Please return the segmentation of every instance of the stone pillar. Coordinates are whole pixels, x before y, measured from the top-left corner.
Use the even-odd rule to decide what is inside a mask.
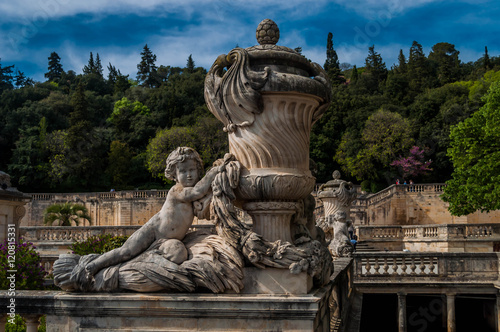
[[[42,315],[36,314],[22,314],[23,318],[25,318],[26,324],[26,332],[38,332],[39,320],[41,316]]]
[[[406,293],[397,293],[398,299],[398,332],[405,332],[407,331],[406,322],[406,315],[407,317],[406,310]]]
[[[447,331],[450,332],[454,332],[456,331],[455,312],[455,294],[446,294],[447,304],[446,306],[447,310]]]

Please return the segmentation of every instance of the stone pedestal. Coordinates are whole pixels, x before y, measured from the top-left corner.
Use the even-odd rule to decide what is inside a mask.
[[[21,315],[28,312],[46,314],[47,330],[52,332],[83,331],[214,331],[222,332],[227,331],[290,331],[325,332],[329,331],[330,312],[328,302],[331,292],[331,286],[329,285],[309,294],[302,295],[236,294],[171,294],[103,293],[97,294],[65,293],[61,291],[19,291],[16,295],[16,309]]]
[[[288,269],[284,269],[268,268],[264,269],[250,268],[245,268],[244,288],[243,288],[242,293],[247,294],[258,294],[301,295],[306,295],[313,288],[313,282],[311,277],[307,273],[303,272],[299,274],[291,274]]]

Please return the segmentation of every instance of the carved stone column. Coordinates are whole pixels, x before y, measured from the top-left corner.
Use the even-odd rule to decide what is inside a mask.
[[[330,101],[330,85],[325,72],[318,64],[312,63],[303,56],[290,48],[276,45],[279,39],[279,29],[273,21],[266,19],[260,23],[257,29],[257,39],[260,44],[246,49],[235,48],[227,55],[219,56],[208,73],[205,82],[205,99],[210,110],[223,124],[229,139],[229,150],[243,166],[236,195],[243,207],[253,218],[254,230],[269,241],[279,240],[291,242],[290,229],[291,216],[296,212],[297,202],[307,197],[314,190],[315,180],[309,169],[309,147],[311,126],[322,116]]]

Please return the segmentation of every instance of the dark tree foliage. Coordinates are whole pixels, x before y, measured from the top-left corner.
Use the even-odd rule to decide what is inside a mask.
[[[341,83],[345,82],[345,78],[341,74],[338,56],[333,46],[333,34],[330,32],[328,35],[327,39],[326,62],[325,60],[324,68],[328,75],[333,85],[341,84]]]
[[[7,66],[3,68],[0,62],[0,95],[3,91],[13,89],[13,76],[12,76],[14,65]]]
[[[100,54],[93,54],[83,72],[63,71],[58,53],[51,53],[46,81],[34,83],[14,66],[0,67],[0,169],[10,172],[15,186],[24,191],[85,191],[92,190],[165,188],[165,183],[161,176],[165,155],[178,144],[197,147],[207,166],[227,151],[227,134],[222,131],[222,125],[208,112],[203,95],[206,69],[196,67],[191,54],[184,68],[155,63],[156,57],[147,45],[142,50],[136,81],[109,63],[107,76],[103,78]],[[487,47],[482,57],[473,62],[462,63],[454,46],[448,43],[437,43],[427,55],[417,41],[406,50],[397,50],[397,61],[389,70],[374,46],[370,47],[364,65],[352,66],[338,57],[333,45],[333,33],[327,37],[325,68],[332,82],[332,103],[312,128],[310,139],[310,155],[318,182],[329,181],[334,169],[343,170],[342,177],[357,183],[366,183],[373,190],[378,190],[400,178],[399,169],[390,165],[401,157],[410,156],[413,145],[420,147],[422,162],[431,162],[432,171],[419,175],[418,181],[441,182],[448,180],[456,169],[447,154],[453,141],[450,137],[451,128],[474,115],[485,103],[483,97],[491,86],[500,80],[500,56],[489,54]]]
[[[61,79],[63,72],[63,68],[61,63],[60,62],[61,58],[59,56],[56,52],[52,52],[49,57],[48,60],[48,71],[49,72],[45,73],[45,77],[49,80],[47,81],[52,81],[56,82]]]
[[[157,87],[159,85],[159,81],[157,76],[156,55],[152,53],[147,44],[146,43],[141,54],[141,62],[137,66],[138,71],[137,74],[137,80],[140,85],[144,87],[153,88]]]

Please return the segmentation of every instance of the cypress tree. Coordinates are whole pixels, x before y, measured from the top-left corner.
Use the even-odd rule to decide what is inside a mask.
[[[187,71],[191,73],[194,72],[195,67],[195,63],[193,59],[192,60],[192,55],[190,54],[187,60],[187,64],[186,65]]]

